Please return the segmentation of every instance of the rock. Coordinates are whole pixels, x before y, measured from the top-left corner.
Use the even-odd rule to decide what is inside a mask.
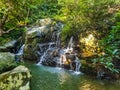
[[[0,54],[0,73],[1,73],[5,71],[9,70],[15,67],[16,67],[15,56],[14,54],[7,52],[3,52],[1,53]]]
[[[10,41],[5,44],[2,46],[0,46],[0,52],[15,52],[13,50],[17,41],[15,40],[11,41]]]
[[[47,32],[49,31],[47,27],[43,26],[45,27],[41,27],[33,28],[26,33],[25,42],[24,55],[23,55],[25,59],[32,60],[37,60],[37,51],[36,53],[37,49],[37,43],[38,43],[43,39],[45,38],[41,35],[48,33]]]
[[[28,68],[27,68],[24,66],[19,66],[14,69],[10,71],[0,74],[0,90],[30,90],[30,78],[31,76],[29,71]]]
[[[68,59],[72,61],[76,60],[75,59],[75,54],[66,54],[66,59]]]
[[[51,42],[55,42],[55,40],[53,38],[57,39],[55,38],[56,36],[56,34],[54,34],[60,30],[62,29],[59,27],[58,28],[57,22],[54,26],[53,23],[54,22],[50,19],[40,19],[38,24],[40,25],[38,26],[36,26],[28,28],[28,31],[26,33],[25,41],[24,56],[23,54],[24,59],[31,60],[37,60],[39,59],[38,48],[39,50],[39,45],[41,42],[44,43]]]

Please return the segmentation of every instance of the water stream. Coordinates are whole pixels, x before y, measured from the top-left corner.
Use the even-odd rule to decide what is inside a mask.
[[[24,49],[25,45],[24,43],[20,48],[16,54],[17,55],[22,55],[24,53]]]
[[[51,48],[51,47],[54,43],[55,42],[50,42],[49,44],[48,42],[48,47],[44,52],[42,56],[41,54],[40,60],[37,65],[43,64],[41,63],[43,62],[47,59],[44,58],[47,57],[47,53]]]

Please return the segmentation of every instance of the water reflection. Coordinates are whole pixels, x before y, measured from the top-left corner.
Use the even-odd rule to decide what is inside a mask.
[[[59,81],[60,79],[60,84],[64,84],[66,80],[67,81],[69,79],[69,75],[64,72],[65,73],[61,73],[58,75]]]

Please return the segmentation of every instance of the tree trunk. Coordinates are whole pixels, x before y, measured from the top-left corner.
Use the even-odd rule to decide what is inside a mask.
[[[9,15],[4,15],[1,20],[0,23],[0,36],[2,36],[4,32],[3,28],[7,20],[8,16]]]

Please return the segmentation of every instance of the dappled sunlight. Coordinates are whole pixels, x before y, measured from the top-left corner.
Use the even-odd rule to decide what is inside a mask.
[[[96,46],[95,41],[95,37],[91,34],[90,34],[86,37],[81,39],[80,42],[85,44],[86,46],[95,47]]]
[[[89,34],[89,35],[83,38],[81,38],[80,42],[81,42],[83,46],[84,44],[84,48],[82,48],[83,50],[83,56],[91,56],[95,54],[96,52],[97,54],[96,50],[98,50],[98,44],[97,40],[94,36],[93,34]]]

